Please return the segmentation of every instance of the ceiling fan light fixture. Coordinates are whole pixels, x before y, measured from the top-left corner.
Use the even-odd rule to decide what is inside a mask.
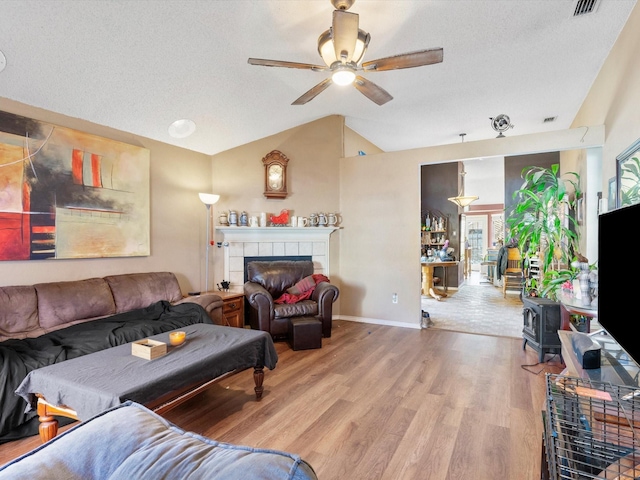
[[[332,80],[335,84],[344,86],[352,84],[356,77],[356,75],[353,69],[345,65],[338,65],[334,71],[332,75]]]
[[[337,58],[334,45],[332,38],[332,30],[330,29],[321,34],[318,40],[318,51],[324,62],[329,67],[337,61],[341,61],[342,60]],[[354,64],[358,64],[361,60],[368,46],[370,39],[370,35],[362,30],[358,30],[358,36],[351,60]]]
[[[248,63],[252,65],[301,69],[317,72],[331,71],[331,77],[326,77],[294,101],[291,105],[305,105],[334,83],[341,85],[352,85],[367,98],[380,106],[385,104],[394,98],[387,91],[373,82],[356,73],[360,71],[370,72],[403,69],[435,64],[443,61],[443,48],[434,48],[410,52],[377,59],[361,63],[370,42],[370,35],[359,28],[359,15],[347,11],[356,0],[330,0],[335,9],[331,26],[318,37],[317,50],[325,65],[256,58],[249,58]]]

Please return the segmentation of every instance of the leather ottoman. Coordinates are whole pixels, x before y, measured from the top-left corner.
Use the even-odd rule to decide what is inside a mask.
[[[288,337],[289,343],[293,350],[316,349],[322,347],[322,324],[320,320],[314,317],[292,317],[289,321]]]

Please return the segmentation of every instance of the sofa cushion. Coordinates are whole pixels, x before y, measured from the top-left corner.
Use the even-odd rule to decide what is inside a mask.
[[[318,315],[318,306],[317,302],[310,300],[303,300],[299,302],[291,304],[274,304],[274,314],[275,318],[279,318],[312,316]]]
[[[184,431],[137,403],[127,402],[79,424],[43,445],[0,468],[0,480],[31,480],[59,478],[67,480],[142,479],[215,479],[236,480],[259,479],[316,480],[317,476],[310,465],[296,455],[279,451],[247,447],[218,442],[196,434]]]
[[[86,320],[116,313],[114,300],[109,287],[105,280],[100,278],[93,278],[75,281],[44,283],[34,285],[37,295],[39,321],[41,327],[47,330],[51,330],[61,325],[81,320]]]
[[[266,289],[273,298],[277,298],[289,288],[304,278],[314,273],[313,261],[292,261],[284,260],[282,261],[252,261],[247,264],[247,273],[248,281],[260,284]]]
[[[146,273],[125,274],[103,277],[111,289],[116,307],[116,312],[119,313],[146,307],[158,301],[168,301],[173,303],[183,298],[177,279],[173,273],[167,272],[150,272]]]
[[[9,286],[7,287],[0,287],[0,342],[9,338],[17,338],[31,336],[36,336],[44,332],[39,328],[38,319],[37,302],[36,289],[32,286]]]

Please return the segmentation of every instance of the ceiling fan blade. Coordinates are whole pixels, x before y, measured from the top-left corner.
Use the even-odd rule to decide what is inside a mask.
[[[305,104],[310,101],[327,88],[333,83],[330,77],[329,77],[318,84],[305,93],[292,103],[292,105],[301,105]]]
[[[358,36],[359,18],[358,14],[353,13],[342,10],[334,10],[333,14],[332,35],[336,58],[343,61],[343,63],[350,62],[354,53]]]
[[[353,83],[356,89],[358,90],[368,98],[377,104],[381,106],[394,98],[385,90],[374,83],[368,80],[361,76],[357,76]]]
[[[443,62],[443,48],[434,48],[425,50],[412,52],[383,58],[362,63],[363,70],[368,71],[382,71],[416,67]]]
[[[283,67],[301,69],[306,69],[316,71],[324,71],[329,69],[326,66],[284,61],[272,60],[265,59],[249,58],[248,63],[252,65],[264,66],[273,67]]]

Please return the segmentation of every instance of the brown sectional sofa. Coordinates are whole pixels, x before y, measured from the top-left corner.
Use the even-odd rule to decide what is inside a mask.
[[[151,272],[117,275],[73,281],[42,283],[29,286],[14,286],[0,287],[0,381],[0,443],[37,433],[36,414],[26,410],[26,401],[14,393],[29,371],[76,357],[196,323],[222,324],[222,299],[217,295],[211,294],[183,297],[177,279],[172,272]]]
[[[79,323],[85,322],[145,307],[159,301],[167,301],[173,304],[188,302],[198,303],[204,308],[215,324],[222,324],[222,299],[217,295],[211,294],[183,297],[177,279],[172,272],[150,272],[117,275],[73,281],[43,283],[27,286],[14,286],[0,287],[0,342],[12,338],[32,338]]]

